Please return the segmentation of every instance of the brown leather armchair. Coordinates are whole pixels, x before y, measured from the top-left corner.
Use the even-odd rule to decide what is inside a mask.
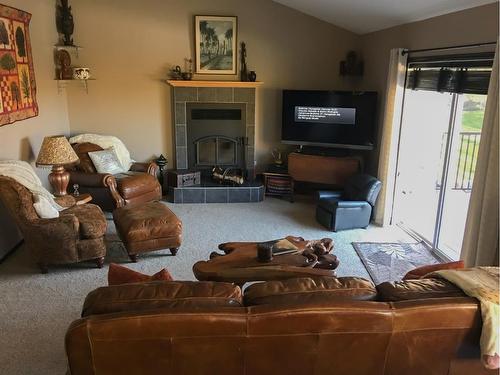
[[[72,323],[66,334],[66,349],[71,375],[112,374],[207,374],[288,375],[292,374],[381,375],[397,374],[412,375],[484,375],[498,373],[485,370],[480,362],[479,339],[481,328],[481,314],[477,300],[467,297],[454,285],[442,280],[430,279],[375,286],[369,281],[350,277],[342,278],[323,277],[319,278],[303,278],[257,283],[246,288],[242,297],[240,288],[232,284],[217,282],[186,282],[180,281],[141,283],[98,288],[87,296],[82,313],[82,318]]]
[[[70,185],[78,184],[80,193],[87,193],[91,194],[94,203],[98,205],[105,211],[112,211],[116,208],[122,207],[126,205],[136,205],[161,199],[161,186],[157,179],[158,167],[154,162],[148,163],[133,163],[128,172],[113,175],[107,174],[97,173],[95,168],[87,152],[103,150],[101,147],[95,144],[86,142],[72,145],[80,159],[80,163],[70,173]]]
[[[94,260],[99,268],[102,267],[106,250],[104,239],[107,223],[102,211],[98,206],[91,204],[77,205],[70,195],[57,203],[68,208],[60,212],[60,217],[49,219],[43,219],[38,216],[33,206],[33,197],[30,191],[14,180],[8,177],[0,176],[0,197],[20,230],[24,239],[24,244],[32,254],[43,273],[48,272],[48,265],[74,263],[87,260]]]

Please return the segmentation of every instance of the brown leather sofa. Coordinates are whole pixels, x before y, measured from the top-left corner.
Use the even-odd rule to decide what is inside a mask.
[[[484,369],[479,359],[480,311],[476,300],[468,297],[450,283],[434,279],[382,284],[376,287],[370,282],[359,278],[338,278],[325,277],[292,279],[254,284],[247,288],[243,296],[239,287],[232,284],[217,282],[152,282],[99,288],[87,295],[81,318],[70,325],[66,337],[66,348],[71,375],[110,374],[204,374],[289,375],[293,374],[378,375],[478,375],[495,373]]]
[[[98,205],[105,211],[112,211],[117,208],[127,205],[135,206],[143,203],[161,199],[161,186],[157,179],[158,167],[154,162],[148,163],[133,163],[128,172],[113,175],[107,174],[97,173],[95,168],[87,152],[103,150],[101,147],[95,144],[86,142],[73,144],[71,145],[79,157],[80,162],[70,174],[70,187],[74,184],[78,184],[80,193],[87,193],[91,194],[94,203]]]
[[[24,244],[30,252],[43,273],[48,272],[48,265],[75,263],[87,260],[94,260],[100,269],[103,265],[104,257],[106,253],[104,238],[107,223],[103,213],[99,207],[93,204],[75,205],[73,197],[69,196],[57,202],[63,206],[68,208],[60,212],[60,217],[49,219],[40,218],[33,207],[33,197],[30,191],[14,180],[8,177],[0,176],[0,197],[12,216],[21,232],[24,239]]]

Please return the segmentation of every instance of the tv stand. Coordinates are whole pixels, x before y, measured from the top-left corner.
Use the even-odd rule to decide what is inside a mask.
[[[329,156],[309,154],[294,152],[288,155],[288,173],[295,181],[312,183],[326,185],[334,187],[343,187],[348,178],[362,170],[362,158],[353,156]]]

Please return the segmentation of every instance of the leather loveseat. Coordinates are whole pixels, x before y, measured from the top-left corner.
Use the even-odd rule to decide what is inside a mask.
[[[103,150],[101,147],[92,143],[86,142],[71,144],[81,161],[70,174],[70,187],[74,184],[79,184],[79,193],[88,193],[94,198],[92,202],[98,205],[105,211],[111,211],[126,205],[133,206],[152,201],[156,201],[161,199],[161,186],[156,178],[159,168],[154,162],[148,163],[133,163],[127,172],[116,174],[97,173],[95,168],[87,152]]]
[[[461,291],[446,281],[434,279],[379,284],[376,288],[370,281],[357,278],[302,278],[253,284],[242,293],[239,287],[227,283],[213,282],[154,282],[98,288],[87,296],[81,318],[70,325],[66,337],[66,348],[71,375],[110,374],[204,374],[289,375],[293,374],[378,375],[458,375],[495,373],[484,370],[479,359],[479,340],[481,320],[477,301],[464,295]]]

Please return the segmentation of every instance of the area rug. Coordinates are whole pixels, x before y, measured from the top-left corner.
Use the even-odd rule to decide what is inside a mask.
[[[404,275],[409,271],[420,266],[440,263],[440,260],[434,256],[424,242],[414,243],[385,243],[363,242],[353,242],[352,245],[365,266],[375,284],[378,284],[387,281],[392,281],[401,280]]]

